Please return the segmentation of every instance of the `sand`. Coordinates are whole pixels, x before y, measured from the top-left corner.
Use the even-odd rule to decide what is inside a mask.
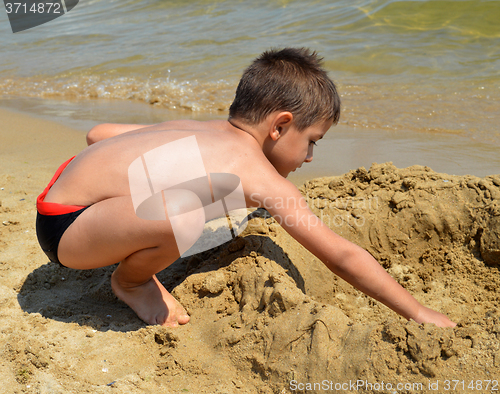
[[[256,211],[242,237],[210,251],[176,262],[158,276],[192,315],[191,323],[177,329],[146,325],[111,293],[109,279],[113,267],[89,271],[70,270],[50,263],[37,244],[34,228],[36,195],[42,190],[59,164],[85,147],[84,134],[47,121],[0,110],[0,166],[0,375],[1,393],[189,393],[444,392],[448,384],[458,392],[488,392],[500,378],[500,316],[498,288],[500,284],[500,176],[475,177],[440,174],[422,165],[399,169],[388,163],[353,170],[344,175],[310,180],[301,189],[315,212],[336,232],[367,249],[419,301],[450,316],[459,325],[451,330],[408,322],[329,272],[324,265],[287,235],[265,211]]]

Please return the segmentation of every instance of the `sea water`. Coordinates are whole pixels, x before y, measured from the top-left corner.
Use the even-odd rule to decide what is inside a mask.
[[[273,47],[308,47],[317,51],[324,59],[325,66],[341,92],[343,108],[340,122],[317,147],[318,166],[311,165],[316,175],[327,175],[370,163],[390,160],[399,166],[424,163],[440,171],[485,175],[500,172],[500,1],[437,1],[350,0],[328,1],[282,0],[278,1],[244,0],[225,1],[185,0],[82,0],[67,14],[44,25],[13,34],[5,10],[0,9],[0,105],[6,107],[20,105],[35,112],[61,117],[99,121],[151,123],[172,118],[187,117],[198,119],[225,117],[242,71],[260,52]]]

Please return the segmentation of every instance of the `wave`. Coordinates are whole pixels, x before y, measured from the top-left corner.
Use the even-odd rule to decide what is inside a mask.
[[[65,79],[11,78],[0,80],[0,91],[5,95],[32,97],[71,99],[118,99],[135,100],[172,109],[182,108],[194,111],[213,113],[227,111],[234,95],[235,87],[223,80],[214,82],[182,81],[173,80],[169,78],[161,78],[144,80],[132,77],[119,77],[114,79],[98,76],[91,76]]]

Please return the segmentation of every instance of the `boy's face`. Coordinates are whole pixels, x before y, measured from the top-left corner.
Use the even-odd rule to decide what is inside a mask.
[[[281,135],[279,139],[275,141],[273,148],[268,152],[267,157],[276,169],[283,177],[287,177],[290,173],[301,167],[303,163],[308,163],[312,161],[313,157],[313,149],[316,142],[323,137],[333,124],[333,121],[329,120],[328,121],[317,123],[300,132],[293,125],[288,128],[286,132]]]

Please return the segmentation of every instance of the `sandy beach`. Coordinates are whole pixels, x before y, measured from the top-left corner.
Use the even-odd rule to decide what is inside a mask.
[[[496,393],[500,388],[500,121],[500,1],[363,0],[332,1],[142,1],[82,1],[56,19],[14,34],[6,12],[0,28],[0,273],[0,394],[125,393],[267,394],[324,393]],[[98,123],[152,124],[174,119],[226,119],[241,73],[260,53],[274,47],[307,47],[319,53],[342,98],[342,119],[316,146],[313,162],[288,176],[299,187],[313,210],[332,230],[368,250],[400,284],[424,304],[445,314],[459,324],[451,330],[408,322],[335,276],[262,211],[256,212],[242,236],[213,250],[177,261],[158,277],[192,315],[190,323],[175,330],[146,325],[110,291],[112,267],[89,271],[73,270],[51,264],[39,246],[35,235],[36,197],[44,189],[59,165],[85,148],[85,132]]]
[[[0,301],[0,376],[3,393],[300,393],[329,392],[385,392],[412,393],[443,392],[450,383],[459,392],[491,392],[500,382],[500,275],[500,176],[456,176],[437,173],[422,165],[399,169],[390,164],[376,164],[337,176],[309,180],[301,189],[315,212],[338,233],[367,249],[391,274],[421,302],[450,316],[459,325],[451,330],[406,321],[382,305],[371,300],[329,272],[322,263],[291,239],[273,219],[258,211],[241,238],[210,251],[174,263],[158,277],[189,311],[192,320],[188,325],[175,329],[147,326],[113,295],[108,281],[113,267],[89,271],[72,270],[51,264],[38,246],[35,231],[35,200],[59,164],[85,147],[84,133],[56,123],[0,109]]]

